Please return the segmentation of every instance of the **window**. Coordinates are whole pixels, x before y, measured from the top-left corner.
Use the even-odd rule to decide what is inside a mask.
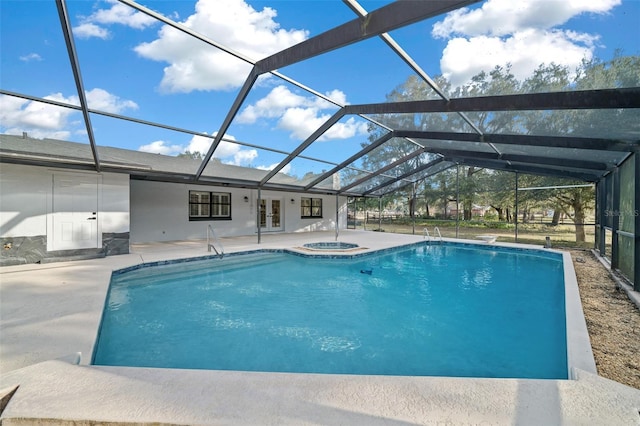
[[[203,191],[189,191],[189,220],[231,220],[231,193],[223,193]]]
[[[322,218],[322,198],[306,198],[302,197],[301,200],[301,218]]]

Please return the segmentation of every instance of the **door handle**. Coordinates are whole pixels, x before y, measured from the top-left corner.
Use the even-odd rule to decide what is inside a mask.
[[[94,217],[91,217],[87,218],[87,220],[95,220],[98,218]]]

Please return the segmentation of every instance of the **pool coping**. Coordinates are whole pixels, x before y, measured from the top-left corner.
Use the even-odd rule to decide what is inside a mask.
[[[576,373],[576,368],[582,370],[597,374],[597,369],[580,297],[578,283],[570,252],[559,252],[563,258],[564,277],[565,287],[565,298],[567,345],[567,355],[569,371],[569,379],[575,379]]]

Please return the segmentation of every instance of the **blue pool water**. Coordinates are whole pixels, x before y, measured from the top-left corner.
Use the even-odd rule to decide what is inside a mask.
[[[348,259],[307,258],[287,253],[248,254],[140,269],[113,275],[94,356],[93,364],[109,365],[253,371],[475,377],[567,378],[567,362],[563,270],[561,257],[552,253],[512,252],[497,248],[477,249],[462,246],[443,244],[415,246]]]

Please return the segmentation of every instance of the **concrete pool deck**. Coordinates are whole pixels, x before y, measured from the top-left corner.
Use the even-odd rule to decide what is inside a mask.
[[[572,380],[482,379],[434,377],[367,376],[238,372],[89,366],[90,359],[112,270],[151,262],[208,255],[204,241],[175,242],[132,245],[130,254],[82,261],[0,267],[0,396],[19,386],[0,417],[3,425],[46,424],[94,424],[90,422],[177,424],[364,424],[488,425],[497,424],[590,424],[625,425],[640,424],[640,391],[594,375],[587,353],[577,354]],[[226,253],[269,248],[300,248],[304,243],[334,241],[334,232],[263,235],[259,246],[256,237],[222,238]],[[424,237],[359,231],[342,231],[338,241],[357,243],[368,251],[421,241]],[[74,364],[77,353],[81,353],[79,366]]]

